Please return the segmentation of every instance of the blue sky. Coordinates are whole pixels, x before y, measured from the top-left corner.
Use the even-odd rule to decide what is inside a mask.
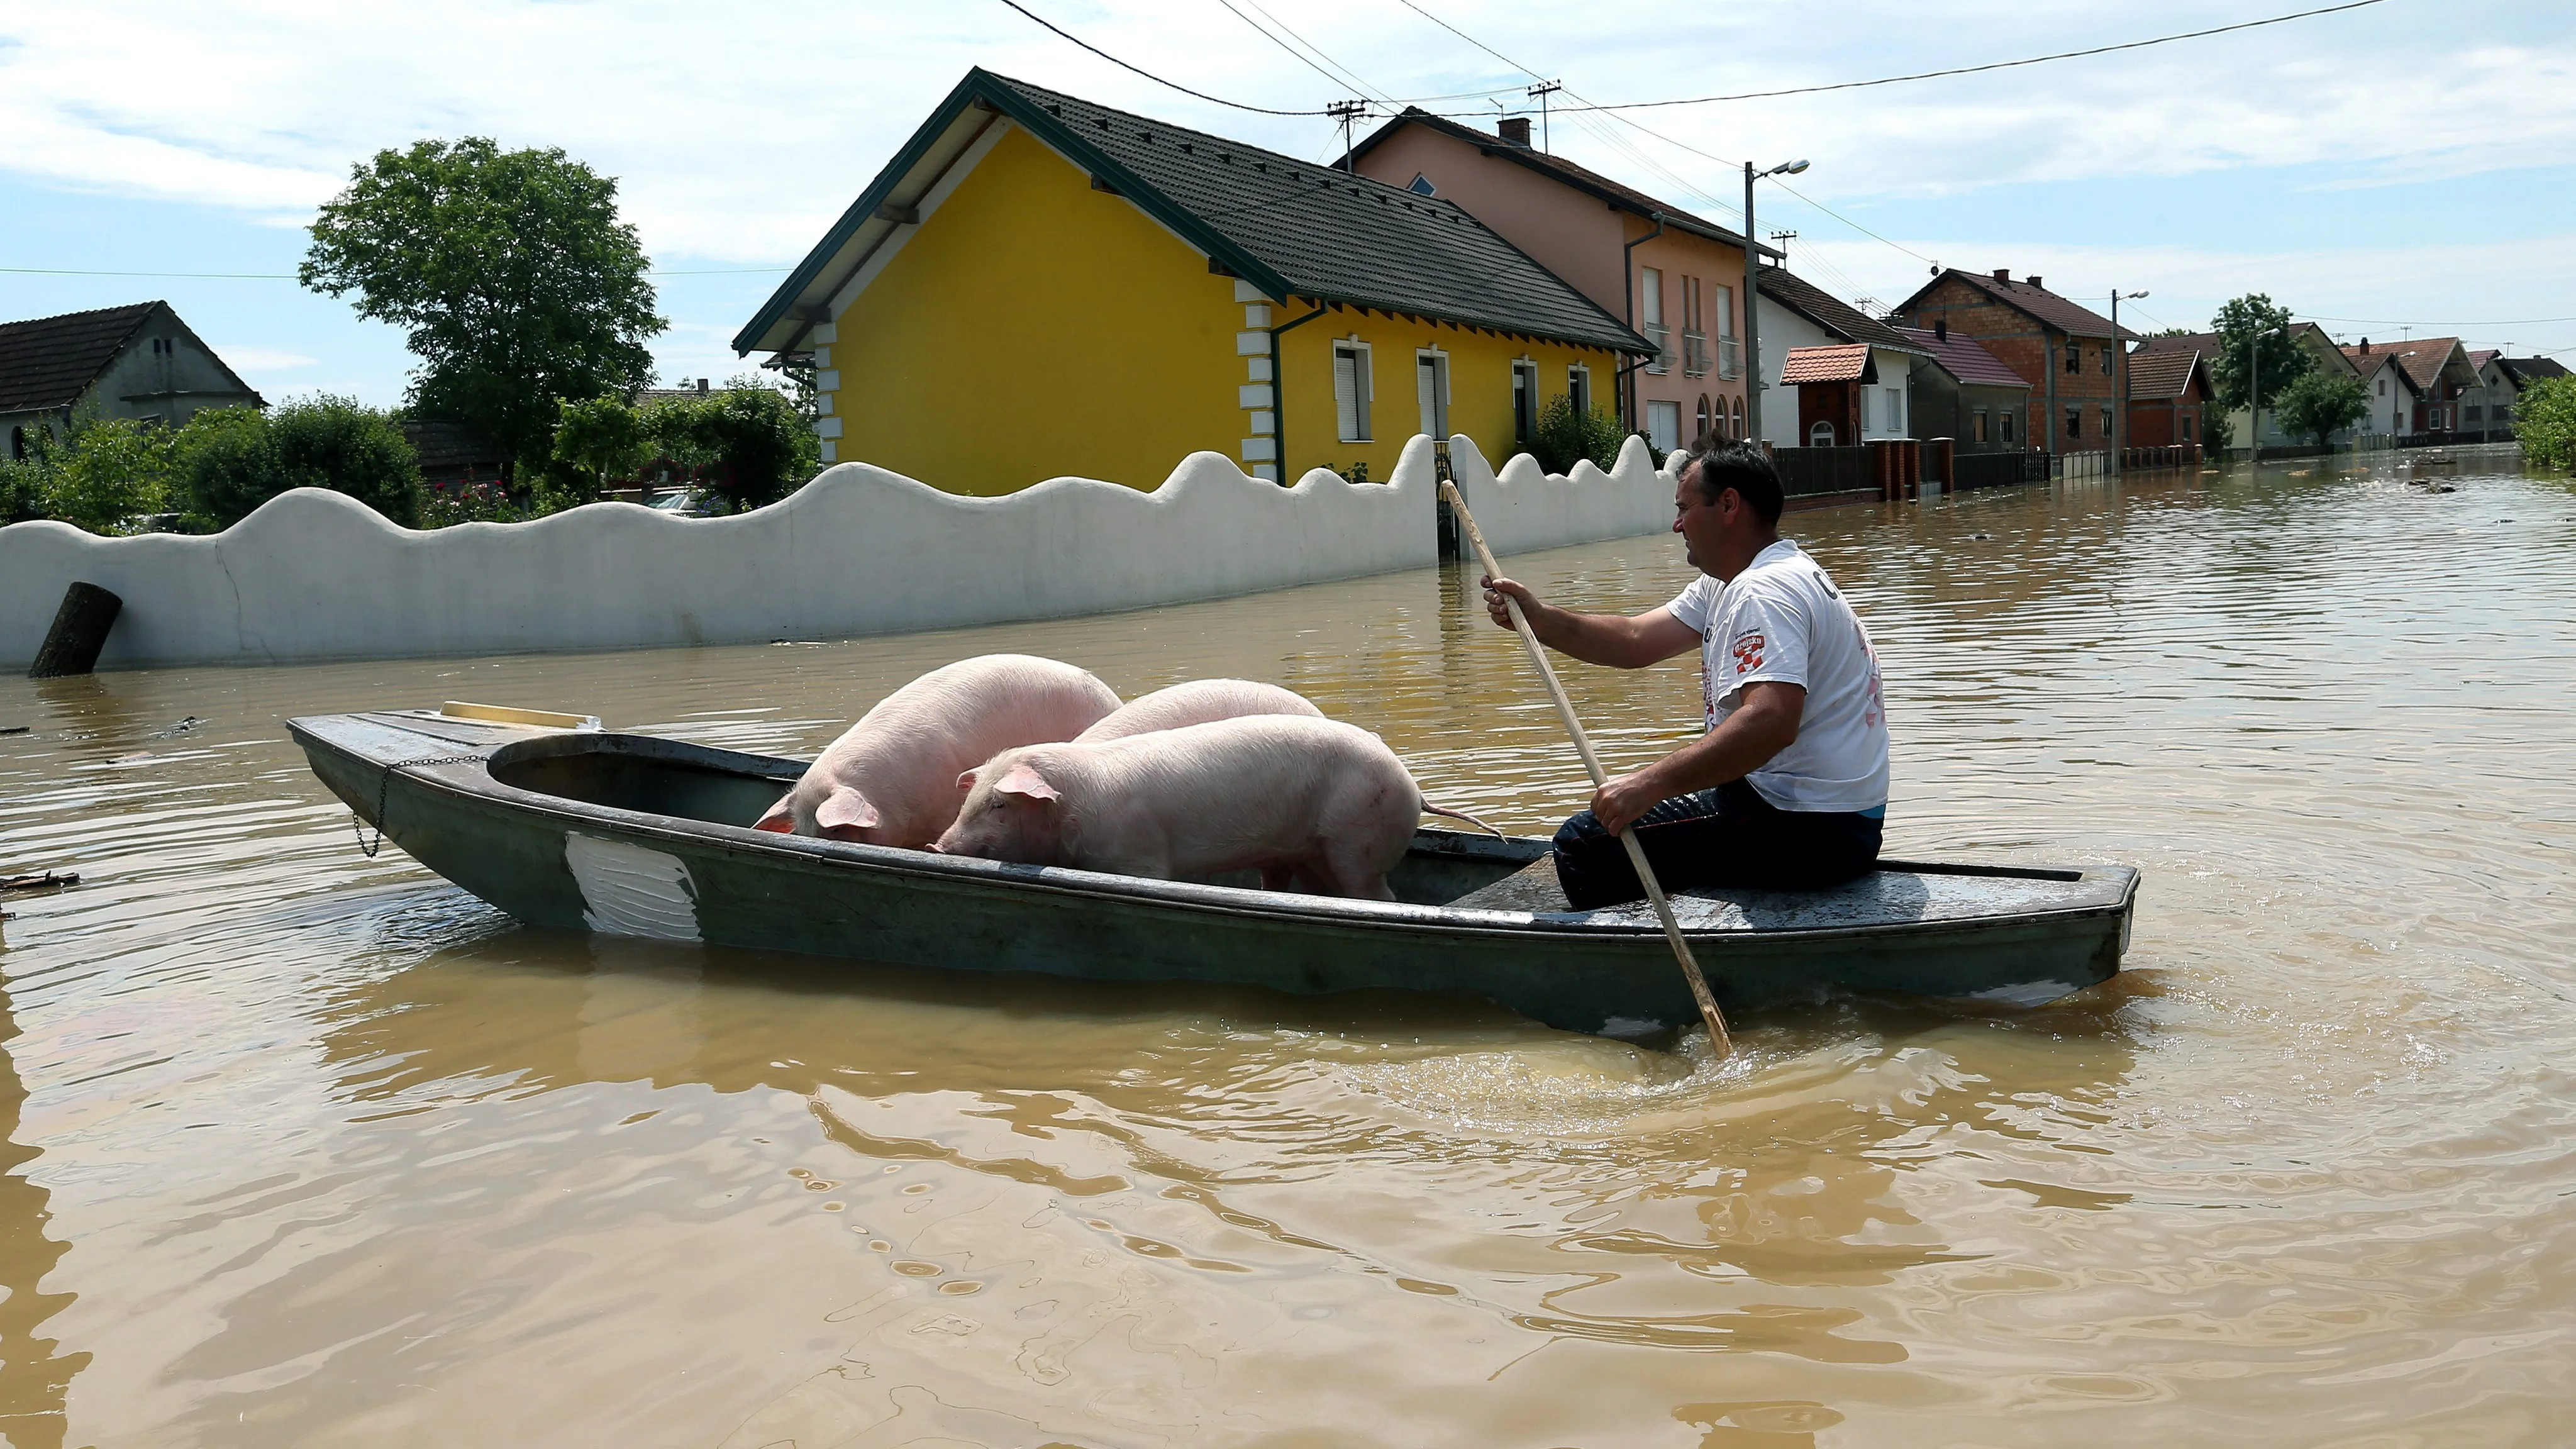
[[[655,347],[666,377],[722,376],[747,368],[726,341],[958,76],[975,64],[1317,160],[1335,153],[1338,134],[1323,118],[1259,116],[1183,96],[1077,50],[994,0],[927,6],[468,0],[412,9],[91,0],[79,6],[0,5],[0,270],[268,274],[247,279],[0,273],[0,319],[164,297],[272,400],[318,389],[398,402],[410,361],[397,334],[289,281],[312,213],[365,155],[424,136],[491,135],[508,145],[555,145],[613,175],[655,261],[668,332]],[[2261,289],[2345,337],[2460,334],[2472,344],[2576,356],[2576,37],[2565,0],[2385,0],[2364,9],[2169,46],[1906,85],[1631,113],[1553,116],[1554,150],[1733,225],[1743,158],[1812,160],[1794,195],[1764,185],[1760,229],[1794,229],[1793,264],[1846,297],[1900,301],[1940,263],[2035,274],[2071,296],[2150,289],[2123,321],[2196,327],[2228,296]],[[1141,67],[1216,96],[1292,110],[1351,95],[1408,97],[1478,90],[1525,109],[1526,62],[1593,103],[1821,84],[2106,44],[2305,9],[2300,0],[2049,3],[1634,4],[1584,11],[1451,0],[1172,0],[1159,4],[1024,0],[1031,10]],[[1492,99],[1457,99],[1440,108],[1496,115]]]

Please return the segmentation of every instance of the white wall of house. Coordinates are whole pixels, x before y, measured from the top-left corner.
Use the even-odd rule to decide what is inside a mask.
[[[1794,348],[1842,344],[1843,339],[1826,332],[1812,320],[1766,295],[1761,296],[1756,314],[1758,323],[1759,375],[1766,385],[1762,398],[1762,440],[1780,448],[1804,446],[1800,430],[1797,389],[1780,384],[1787,353]]]
[[[1914,354],[1873,347],[1872,355],[1879,381],[1864,387],[1863,441],[1912,438],[1913,414],[1911,390],[1912,368],[1918,360]]]
[[[2462,427],[2469,429],[2500,430],[2510,428],[2513,420],[2513,407],[2519,395],[2519,390],[2497,360],[2490,360],[2480,371],[2480,387],[2462,396]]]

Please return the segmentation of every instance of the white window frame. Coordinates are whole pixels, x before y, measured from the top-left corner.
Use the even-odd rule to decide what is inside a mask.
[[[1541,408],[1539,367],[1534,359],[1524,356],[1512,360],[1511,371],[1514,389],[1514,420],[1516,445],[1525,445],[1533,439]]]
[[[1371,344],[1354,336],[1335,340],[1333,344],[1333,389],[1336,406],[1338,439],[1344,444],[1373,442],[1372,414],[1374,401],[1373,350]],[[1345,398],[1342,384],[1342,359],[1346,354],[1354,359],[1354,380],[1350,396]]]
[[[1592,376],[1589,364],[1574,363],[1567,366],[1568,391],[1578,413],[1588,414],[1592,407]]]
[[[1648,439],[1658,451],[1669,454],[1680,446],[1681,404],[1676,400],[1648,400],[1645,405]]]
[[[1449,421],[1451,410],[1451,358],[1444,350],[1433,347],[1416,349],[1417,404],[1423,411],[1421,432],[1436,442],[1446,442],[1451,432]],[[1423,397],[1424,362],[1430,362],[1434,396]]]

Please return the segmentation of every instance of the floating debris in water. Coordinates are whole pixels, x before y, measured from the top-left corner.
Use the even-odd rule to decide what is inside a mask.
[[[54,872],[49,870],[40,872],[0,878],[0,892],[21,892],[56,889],[77,885],[81,878],[77,872]]]
[[[146,738],[157,739],[165,739],[196,730],[208,723],[204,718],[190,715],[166,729],[152,733]]]

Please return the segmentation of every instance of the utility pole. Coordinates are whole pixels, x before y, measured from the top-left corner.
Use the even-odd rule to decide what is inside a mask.
[[[1548,123],[1548,97],[1564,88],[1561,80],[1549,80],[1528,88],[1527,94],[1540,100],[1542,108],[1542,150],[1552,152]]]
[[[1366,102],[1359,100],[1342,100],[1328,103],[1325,109],[1327,114],[1339,122],[1343,131],[1345,146],[1345,167],[1350,173],[1355,174],[1355,160],[1352,154],[1353,128],[1355,119],[1365,112]]]
[[[2124,476],[2124,453],[2125,423],[2128,401],[2126,386],[2126,347],[2120,336],[2118,318],[2119,304],[2124,299],[2139,299],[2150,295],[2145,289],[2124,294],[2115,287],[2111,295],[2112,347],[2115,355],[2114,378],[2113,424],[2108,440],[2111,451],[2111,474],[2115,479]]]
[[[1761,402],[1765,383],[1758,343],[1758,250],[1754,193],[1755,182],[1768,176],[1803,173],[1809,163],[1801,158],[1758,173],[1749,161],[1744,164],[1744,185],[1743,230],[1745,263],[1744,312],[1745,377],[1747,412],[1747,440],[1758,447],[1762,443]]]

